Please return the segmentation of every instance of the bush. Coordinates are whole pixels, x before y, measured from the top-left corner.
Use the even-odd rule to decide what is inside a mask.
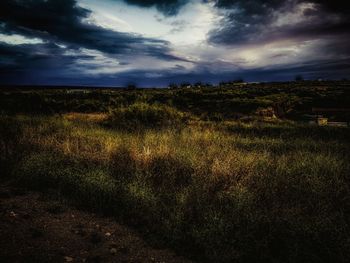
[[[106,124],[115,128],[120,128],[130,130],[146,128],[156,128],[175,127],[183,125],[190,118],[186,113],[181,112],[176,109],[165,105],[159,104],[155,104],[151,105],[146,103],[136,103],[126,107],[120,108],[112,111],[108,120]]]

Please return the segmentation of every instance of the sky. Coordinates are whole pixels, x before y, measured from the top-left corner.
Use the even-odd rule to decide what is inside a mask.
[[[350,78],[350,2],[339,0],[264,0],[90,0],[0,0],[0,84],[35,85],[125,86],[132,84],[144,87],[164,87],[171,83],[198,82],[215,84],[219,82],[240,79],[251,82],[264,81],[290,81],[300,74],[306,79],[337,79]]]

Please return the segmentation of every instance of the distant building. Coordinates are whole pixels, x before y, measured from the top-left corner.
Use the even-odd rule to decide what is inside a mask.
[[[68,94],[84,94],[89,93],[89,91],[84,89],[70,89],[65,92]]]

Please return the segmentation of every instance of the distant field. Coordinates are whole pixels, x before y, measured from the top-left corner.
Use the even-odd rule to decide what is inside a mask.
[[[95,91],[71,94],[63,90],[0,93],[0,141],[2,180],[21,186],[45,192],[54,191],[81,207],[115,216],[117,220],[133,226],[150,238],[200,262],[346,262],[350,257],[350,129],[345,127],[321,127],[307,125],[295,120],[315,107],[346,107],[349,100],[349,90],[343,86],[309,87],[281,84],[264,88],[260,86],[126,91]],[[273,111],[274,115],[261,113],[263,109]],[[345,114],[333,118],[348,118]]]
[[[189,88],[151,89],[136,89],[132,90],[122,89],[95,89],[91,88],[79,89],[70,89],[62,87],[58,89],[49,88],[39,89],[34,87],[23,89],[11,87],[0,89],[0,110],[4,113],[29,113],[46,114],[76,112],[84,113],[103,112],[108,112],[120,107],[126,107],[135,103],[163,104],[191,114],[203,120],[217,121],[228,120],[250,120],[254,118],[269,117],[274,116],[280,119],[302,120],[303,114],[314,114],[312,108],[325,109],[325,116],[331,117],[330,121],[350,121],[350,82],[317,82],[305,81],[300,82],[249,84],[245,85],[232,83],[224,83],[214,87],[202,85],[193,86]],[[339,112],[327,112],[327,109],[343,109]]]

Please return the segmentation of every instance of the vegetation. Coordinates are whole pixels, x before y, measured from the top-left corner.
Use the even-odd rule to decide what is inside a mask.
[[[107,113],[111,111],[134,104],[144,103],[152,105],[165,105],[190,114],[205,121],[240,120],[259,115],[258,112],[262,109],[272,108],[277,118],[299,120],[303,114],[312,112],[312,107],[331,108],[349,108],[350,102],[350,82],[317,82],[299,81],[301,82],[279,83],[246,84],[241,82],[223,83],[216,87],[208,86],[193,86],[189,89],[190,84],[186,84],[184,88],[173,86],[169,89],[87,89],[83,90],[55,89],[7,89],[0,90],[0,111],[7,114],[24,113],[46,114],[75,112],[84,113],[102,112]],[[337,120],[350,120],[349,113],[339,113],[333,117]]]
[[[157,128],[172,127],[174,128],[179,127],[183,124],[190,118],[189,114],[184,114],[184,113],[173,108],[165,105],[159,104],[155,104],[151,105],[146,103],[135,103],[126,107],[118,108],[112,111],[108,120],[105,124],[111,126],[115,128],[122,128],[130,130],[139,130],[145,128]]]
[[[299,95],[283,93],[258,96],[239,87],[239,91],[249,97],[249,106],[255,100],[261,100],[251,113],[253,117],[249,120],[234,120],[232,112],[226,109],[224,100],[236,100],[229,96],[230,89],[211,88],[212,90],[163,90],[116,92],[117,96],[109,98],[96,92],[102,102],[98,104],[102,109],[96,110],[95,100],[91,109],[100,112],[95,114],[65,113],[73,110],[71,101],[57,98],[67,96],[61,91],[36,94],[52,108],[53,102],[66,104],[51,114],[39,115],[34,114],[39,104],[34,104],[20,115],[9,103],[2,104],[3,113],[0,119],[0,162],[3,179],[21,186],[42,191],[55,191],[79,206],[108,214],[137,228],[156,242],[169,245],[184,254],[204,262],[346,262],[350,256],[350,179],[350,137],[348,128],[308,126],[288,120],[260,118],[254,114],[258,108],[283,97],[287,106],[300,99]],[[206,112],[214,101],[222,101],[223,112]],[[3,101],[9,101],[16,98],[11,94],[2,96]],[[246,99],[236,99],[239,105],[244,105]],[[179,93],[184,97],[182,106],[178,99]],[[253,92],[267,93],[271,92],[257,89]],[[84,93],[82,102],[89,96]],[[118,105],[110,106],[118,101]]]

